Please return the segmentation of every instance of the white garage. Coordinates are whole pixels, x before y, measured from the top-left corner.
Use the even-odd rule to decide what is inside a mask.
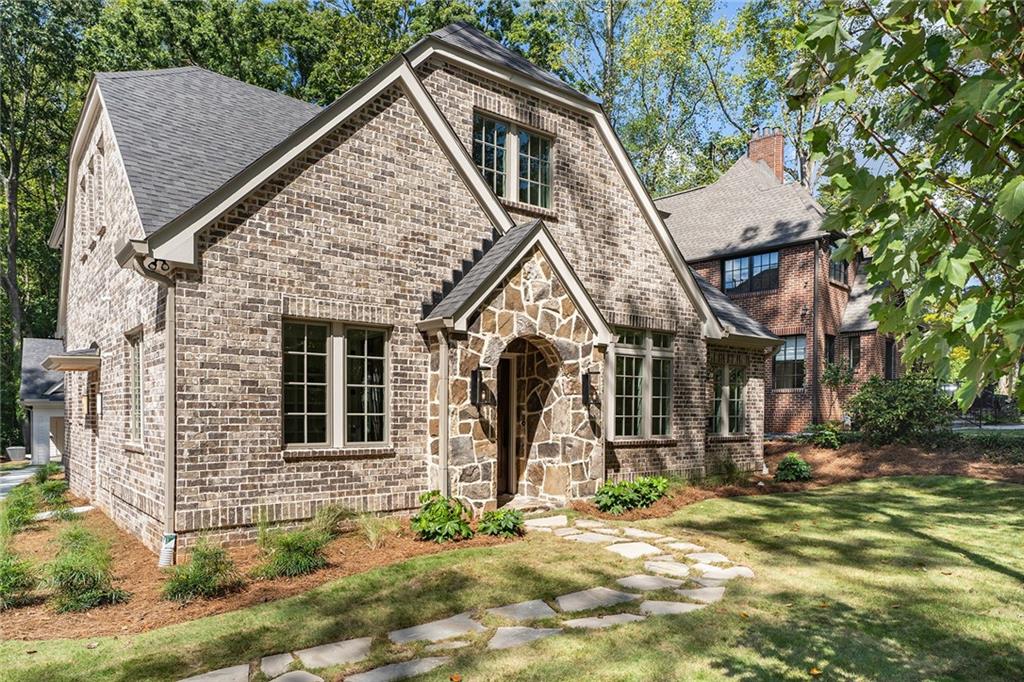
[[[64,373],[44,369],[41,364],[48,355],[63,353],[63,342],[57,339],[26,338],[23,342],[22,355],[20,397],[27,413],[29,426],[26,445],[33,464],[44,464],[50,461],[60,462],[64,445]]]

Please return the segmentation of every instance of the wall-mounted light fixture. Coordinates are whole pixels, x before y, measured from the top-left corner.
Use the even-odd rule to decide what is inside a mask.
[[[585,371],[581,377],[581,394],[582,402],[585,407],[588,407],[599,402],[594,394],[593,383],[593,374],[589,371]]]
[[[481,388],[482,390],[482,371],[479,369],[473,369],[470,374],[470,403],[475,407],[479,407],[482,403]]]

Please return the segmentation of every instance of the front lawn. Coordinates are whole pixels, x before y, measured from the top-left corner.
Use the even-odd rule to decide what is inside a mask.
[[[483,641],[460,652],[452,662],[422,679],[442,681],[457,671],[465,680],[532,679],[648,680],[653,679],[809,679],[820,671],[820,679],[1015,679],[1024,668],[1024,487],[962,477],[908,477],[870,480],[793,494],[708,500],[685,508],[669,517],[630,524],[693,539],[750,566],[758,573],[754,581],[732,581],[722,602],[685,616],[661,617],[604,631],[576,632],[507,651],[483,651]],[[639,571],[641,563],[539,533],[520,543],[446,552],[351,576],[293,598],[136,635],[92,639],[0,642],[0,669],[13,680],[165,680],[254,659],[260,655],[369,634],[377,635],[373,657],[363,668],[413,653],[385,643],[385,631],[461,612],[538,597],[548,599]]]

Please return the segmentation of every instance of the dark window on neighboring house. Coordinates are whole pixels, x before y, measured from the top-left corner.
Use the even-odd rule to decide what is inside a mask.
[[[774,382],[774,389],[789,389],[800,388],[804,387],[806,342],[804,335],[782,337],[784,342],[775,355],[773,366]]]
[[[835,364],[836,360],[836,351],[835,336],[831,335],[825,335],[825,359],[828,364]]]
[[[856,370],[859,366],[861,357],[860,336],[849,336],[847,344],[848,367],[852,370]]]
[[[884,377],[887,381],[895,378],[896,359],[896,348],[894,340],[887,338],[885,341],[884,354]]]
[[[723,279],[724,291],[731,294],[764,291],[778,288],[779,258],[778,251],[725,260],[723,264]]]
[[[838,249],[837,244],[832,244],[830,251],[829,274],[831,280],[837,282],[844,284],[848,284],[848,268],[846,262],[837,258],[835,254]]]

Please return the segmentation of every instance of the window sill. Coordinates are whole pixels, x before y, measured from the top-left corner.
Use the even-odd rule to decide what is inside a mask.
[[[806,391],[804,387],[798,388],[775,388],[771,389],[771,393],[779,393],[783,394],[788,393],[802,393]]]
[[[849,293],[851,291],[851,287],[849,284],[838,281],[829,278],[829,284],[845,291]]]
[[[396,452],[393,446],[381,445],[383,446],[353,447],[338,448],[326,446],[319,448],[286,448],[281,451],[283,459],[288,462],[307,461],[342,460],[357,460],[387,458],[394,457]]]
[[[747,433],[742,434],[731,434],[727,435],[711,434],[707,436],[709,442],[745,442],[752,439],[754,435]]]
[[[652,447],[665,447],[674,446],[678,444],[677,440],[673,438],[623,438],[619,439],[610,439],[607,444],[614,448]]]
[[[507,208],[518,212],[525,213],[539,217],[557,221],[558,215],[554,209],[537,206],[523,202],[499,197],[500,202]]]
[[[123,445],[123,450],[126,452],[144,454],[144,449],[141,444],[131,443],[127,443]]]
[[[772,287],[774,288],[750,292],[746,292],[734,293],[724,292],[729,298],[734,300],[739,299],[753,298],[765,295],[774,294],[779,291],[779,287]]]

